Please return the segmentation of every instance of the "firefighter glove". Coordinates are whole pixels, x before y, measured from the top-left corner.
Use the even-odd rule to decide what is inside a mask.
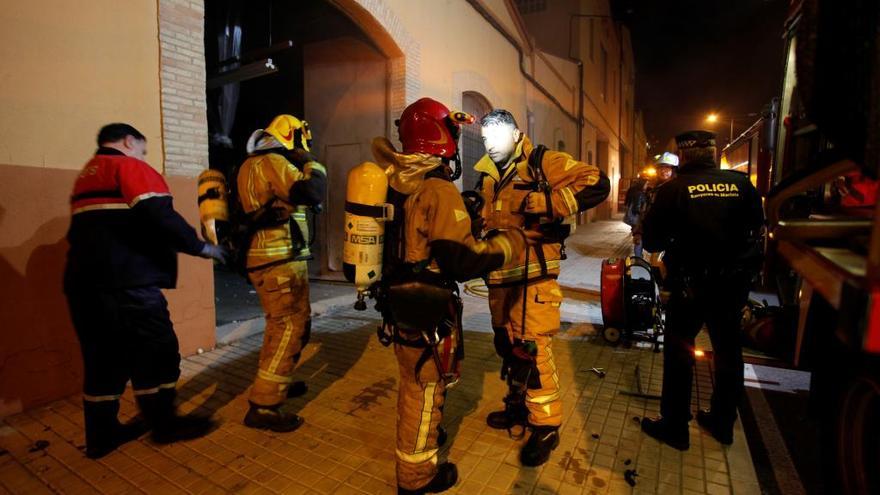
[[[542,192],[531,192],[526,196],[524,204],[524,212],[532,214],[544,214],[548,212],[547,201],[546,195]]]
[[[208,259],[213,259],[223,264],[227,264],[229,253],[226,247],[212,244],[206,243],[199,255],[200,257]]]

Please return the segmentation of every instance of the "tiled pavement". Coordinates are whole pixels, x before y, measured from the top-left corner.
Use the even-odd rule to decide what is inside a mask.
[[[393,353],[375,340],[376,314],[340,307],[329,311],[314,321],[312,338],[298,373],[311,386],[306,396],[289,401],[289,406],[307,418],[303,427],[290,434],[277,434],[248,429],[240,423],[247,407],[246,390],[255,370],[261,336],[255,336],[184,361],[180,389],[181,409],[186,412],[213,413],[221,426],[205,438],[169,446],[157,446],[144,437],[99,461],[84,458],[81,407],[76,396],[2,420],[0,433],[0,493],[353,493],[394,493],[394,437],[397,371]],[[485,301],[467,297],[466,350],[462,381],[449,392],[444,422],[451,436],[442,454],[458,464],[461,479],[451,493],[472,494],[528,493],[593,494],[640,493],[760,493],[742,431],[738,426],[734,445],[726,449],[692,425],[690,451],[682,453],[641,435],[636,418],[657,413],[657,401],[628,397],[619,391],[635,389],[635,368],[638,364],[645,393],[659,394],[662,358],[647,348],[610,347],[594,336],[592,324],[568,318],[554,347],[563,387],[564,419],[560,446],[543,468],[522,468],[516,460],[521,443],[485,426],[485,414],[498,407],[506,386],[498,379],[499,362],[494,352]],[[699,361],[694,402],[706,406],[711,389],[708,361]],[[127,393],[122,414],[128,418],[136,411]],[[634,488],[626,482],[624,472],[635,469]],[[595,366],[608,371],[604,380],[588,370]]]

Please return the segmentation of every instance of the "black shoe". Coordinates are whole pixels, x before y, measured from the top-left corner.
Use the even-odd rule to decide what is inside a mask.
[[[731,445],[733,442],[733,427],[732,423],[728,426],[723,424],[711,411],[707,409],[698,411],[697,416],[697,423],[706,430],[717,440],[722,444],[727,445]]]
[[[654,438],[676,449],[684,451],[689,449],[689,434],[686,421],[681,427],[675,428],[671,427],[662,417],[656,418],[643,418],[641,424],[642,431]]]
[[[308,388],[307,384],[303,381],[294,381],[288,388],[286,398],[294,398],[299,397],[304,395],[308,392]]]
[[[532,434],[520,452],[520,461],[524,466],[533,467],[539,466],[545,463],[549,458],[551,453],[559,444],[559,436],[558,427],[536,426],[532,428]]]
[[[487,422],[488,426],[494,429],[505,430],[509,430],[516,426],[526,426],[529,412],[524,402],[517,402],[511,401],[508,397],[504,397],[505,409],[500,411],[491,412],[487,417]]]
[[[447,429],[441,426],[437,426],[438,432],[437,441],[438,447],[442,447],[446,442],[448,437]]]
[[[454,486],[458,479],[458,475],[456,465],[450,462],[446,462],[438,466],[437,474],[433,477],[429,483],[419,489],[409,490],[398,486],[398,495],[420,495],[428,493],[437,493],[445,491]]]
[[[249,427],[259,429],[263,429],[281,433],[294,431],[302,425],[304,421],[303,418],[294,413],[281,411],[280,406],[259,406],[251,403],[250,408],[244,419],[244,424]]]
[[[124,424],[118,424],[111,438],[107,441],[96,445],[88,444],[85,451],[86,456],[91,459],[99,459],[107,455],[126,443],[135,440],[150,430],[145,422],[140,418],[136,418],[129,422]]]
[[[198,438],[205,436],[215,428],[216,424],[211,418],[196,416],[179,416],[175,415],[154,426],[151,437],[154,442],[161,444],[166,444]]]

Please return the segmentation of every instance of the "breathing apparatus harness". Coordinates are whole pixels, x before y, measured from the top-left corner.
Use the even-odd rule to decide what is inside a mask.
[[[376,300],[376,309],[382,314],[383,320],[376,330],[381,345],[388,346],[392,343],[425,350],[416,365],[416,377],[427,360],[432,359],[447,390],[457,384],[460,378],[460,363],[464,356],[462,325],[463,307],[457,284],[452,280],[428,269],[434,258],[429,258],[417,263],[404,263],[405,243],[404,215],[396,215],[386,227],[385,253],[383,261],[383,277],[370,288],[370,293]],[[394,205],[395,210],[403,211],[402,206],[408,196],[389,188],[388,202]],[[443,165],[424,176],[453,180]]]
[[[275,205],[279,200],[275,197],[251,212],[245,212],[238,195],[237,182],[240,165],[232,168],[227,186],[229,191],[229,231],[225,236],[225,243],[231,254],[230,266],[238,273],[246,278],[248,273],[293,261],[314,259],[312,255],[302,256],[298,255],[247,268],[247,255],[253,238],[260,229],[279,227],[289,223],[294,251],[298,252],[307,247],[312,247],[315,241],[316,215],[322,212],[323,208],[321,204],[307,207],[311,214],[311,225],[301,225],[285,207]],[[284,148],[274,148],[253,151],[252,156],[263,155],[273,153],[281,155],[302,172],[304,165],[293,159],[292,151]],[[303,233],[303,226],[307,232],[308,236]]]

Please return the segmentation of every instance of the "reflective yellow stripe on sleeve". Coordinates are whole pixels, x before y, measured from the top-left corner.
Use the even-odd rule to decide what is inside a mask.
[[[578,205],[577,201],[574,196],[574,195],[569,187],[565,187],[561,189],[562,195],[568,208],[568,215],[574,214],[578,212]]]

